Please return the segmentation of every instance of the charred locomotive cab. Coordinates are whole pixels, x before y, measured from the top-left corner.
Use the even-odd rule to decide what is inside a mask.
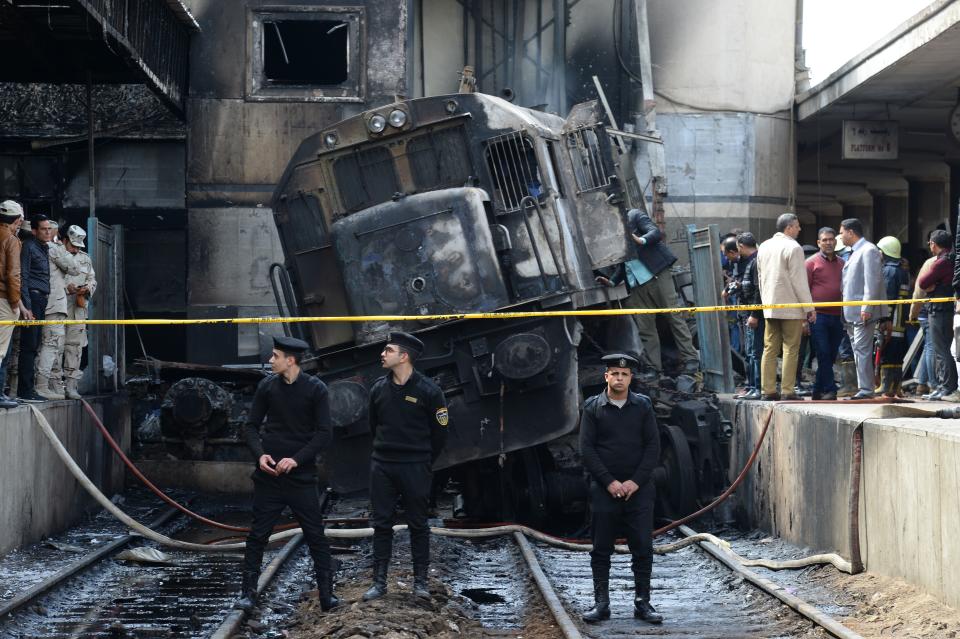
[[[567,119],[528,109],[482,94],[459,94],[398,102],[349,118],[303,141],[278,186],[273,204],[296,308],[304,315],[424,315],[511,310],[576,309],[606,305],[626,295],[624,289],[603,289],[594,282],[594,270],[625,261],[629,248],[615,157],[595,104],[578,105]],[[512,516],[569,508],[582,501],[583,483],[573,441],[581,399],[579,353],[584,325],[572,318],[490,321],[318,323],[307,328],[315,356],[306,365],[329,384],[336,436],[327,464],[334,487],[344,492],[365,488],[370,442],[367,414],[368,388],[382,373],[378,357],[388,332],[395,329],[414,330],[427,346],[417,366],[440,384],[450,402],[451,424],[448,445],[436,467],[460,484],[467,513]],[[586,340],[595,351],[603,335]]]

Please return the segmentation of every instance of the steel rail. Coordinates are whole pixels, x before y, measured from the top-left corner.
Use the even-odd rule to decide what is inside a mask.
[[[104,545],[95,551],[88,554],[28,589],[16,597],[3,603],[0,607],[0,619],[20,609],[29,604],[37,598],[78,573],[117,551],[141,535],[127,534]],[[180,514],[177,509],[171,509],[149,524],[151,529],[164,525],[174,517]]]
[[[767,594],[777,599],[787,606],[816,624],[838,639],[863,639],[860,635],[840,623],[816,607],[789,593],[785,588],[747,568],[734,558],[730,554],[707,542],[698,542],[700,547],[718,561]],[[687,537],[698,534],[686,525],[681,525],[677,529]]]
[[[522,532],[516,531],[513,535],[539,590],[550,611],[557,623],[565,639],[582,639],[582,635],[576,625],[567,613],[561,601],[543,571],[528,541]]]
[[[304,540],[304,535],[299,533],[288,541],[265,569],[258,580],[257,591],[258,596],[262,595],[276,576],[282,566]],[[230,612],[215,632],[208,639],[228,639],[234,635],[247,616],[247,611],[235,609]]]

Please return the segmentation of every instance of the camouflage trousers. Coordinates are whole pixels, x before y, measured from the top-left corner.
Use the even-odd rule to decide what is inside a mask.
[[[41,347],[37,357],[36,374],[37,380],[55,378],[59,382],[65,351],[65,328],[64,324],[44,325],[41,332]],[[50,313],[44,319],[54,321],[65,320],[67,316],[63,313]]]
[[[62,362],[63,366],[63,376],[67,379],[81,379],[82,373],[80,367],[83,348],[87,345],[87,329],[86,325],[70,325],[66,327]]]

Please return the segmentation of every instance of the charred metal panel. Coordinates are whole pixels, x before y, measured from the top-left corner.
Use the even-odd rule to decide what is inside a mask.
[[[276,310],[268,276],[269,264],[284,260],[270,208],[224,208],[219,209],[193,209],[188,212],[189,262],[189,305],[194,306],[241,306],[260,307],[266,312],[275,314]]]
[[[181,143],[113,143],[98,150],[96,159],[97,206],[109,208],[185,209],[185,146]],[[83,167],[70,176],[63,202],[65,208],[83,208],[88,206],[89,193],[87,166]]]
[[[127,292],[132,309],[140,316],[154,316],[158,313],[184,313],[186,304],[186,291],[184,285],[186,278],[186,233],[181,229],[169,230],[158,229],[149,231],[125,231],[126,273]]]
[[[577,369],[577,349],[580,333],[580,323],[570,319],[511,320],[478,325],[461,322],[451,322],[417,333],[427,347],[418,361],[418,369],[434,379],[445,392],[451,415],[447,444],[434,467],[442,469],[468,461],[492,457],[556,439],[575,430],[578,422],[580,396]],[[382,343],[378,342],[329,354],[311,364],[337,397],[330,402],[337,407],[338,425],[334,430],[334,442],[326,460],[334,489],[345,492],[365,489],[368,485],[370,439],[367,415],[367,390],[383,373],[379,360]],[[509,358],[516,359],[516,349],[525,345],[512,338],[519,334],[540,338],[551,346],[547,367],[536,366],[531,377],[516,379],[504,377],[496,368],[495,353],[506,353]]]
[[[352,311],[360,315],[399,314],[427,314],[492,311],[510,303],[498,266],[496,252],[484,208],[485,192],[469,188],[414,195],[401,200],[380,205],[338,221],[333,225],[333,235]],[[385,323],[363,323],[355,326],[357,341],[365,343],[385,338],[388,332],[400,327]]]

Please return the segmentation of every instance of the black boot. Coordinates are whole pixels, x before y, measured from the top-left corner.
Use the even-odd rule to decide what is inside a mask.
[[[634,601],[634,617],[653,624],[659,624],[663,622],[663,616],[656,611],[650,603],[650,593],[649,580],[644,584],[637,583],[636,594]]]
[[[321,610],[325,612],[333,609],[339,606],[341,602],[337,596],[333,593],[333,572],[330,570],[316,570],[316,576],[318,587],[318,594]]]
[[[414,578],[413,593],[416,597],[427,600],[431,600],[431,594],[429,590],[428,573],[428,564],[414,564]]]
[[[593,575],[595,603],[594,607],[590,610],[582,615],[583,621],[587,623],[596,623],[610,618],[609,593],[609,571],[600,571],[595,569]]]
[[[387,584],[387,578],[389,562],[383,561],[378,561],[374,563],[373,578],[373,584],[364,594],[362,598],[365,602],[381,598],[386,594],[388,589]]]
[[[234,608],[248,612],[256,606],[258,596],[257,589],[257,585],[259,578],[259,573],[244,572],[242,577],[241,594],[240,599],[234,604]]]

